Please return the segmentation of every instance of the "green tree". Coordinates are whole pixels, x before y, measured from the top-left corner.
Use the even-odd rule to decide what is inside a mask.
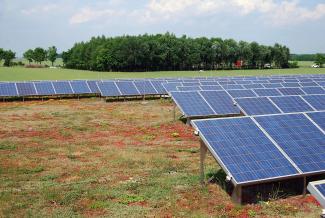
[[[36,63],[37,62],[41,64],[42,62],[46,60],[47,55],[47,51],[42,48],[38,47],[34,49],[33,54],[33,61],[34,59]]]
[[[50,47],[49,47],[47,52],[47,56],[48,60],[50,60],[52,64],[53,67],[55,61],[56,60],[58,55],[57,52],[57,48],[54,46]]]
[[[318,53],[317,55],[316,53],[315,60],[315,64],[320,65],[318,66],[323,67],[323,64],[325,64],[325,55]]]
[[[12,62],[12,61],[15,57],[15,53],[13,51],[9,50],[8,51],[4,51],[2,57],[3,55],[4,62],[4,66],[8,66],[7,67],[11,66]]]
[[[33,54],[34,56],[33,52],[34,53],[32,49],[28,49],[28,50],[24,52],[23,56],[27,61],[28,59],[28,61],[30,65],[33,60]]]

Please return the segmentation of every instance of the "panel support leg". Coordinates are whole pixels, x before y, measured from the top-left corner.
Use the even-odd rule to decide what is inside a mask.
[[[187,118],[186,125],[189,125],[190,127],[191,123],[191,119],[189,118]]]
[[[173,107],[173,121],[176,121],[176,105],[174,102]]]
[[[303,180],[304,178],[303,185],[303,196],[305,197],[307,193],[307,180],[305,175],[304,177]]]
[[[240,185],[236,185],[238,186],[235,186],[232,194],[232,201],[237,204],[242,204],[242,187]]]
[[[201,139],[200,141],[200,176],[201,184],[204,185],[205,183],[205,171],[204,173],[205,169],[204,164],[206,157],[207,152],[207,148],[203,141]]]

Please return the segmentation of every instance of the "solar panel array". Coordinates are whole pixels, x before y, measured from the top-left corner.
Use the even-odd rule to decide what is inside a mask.
[[[269,76],[261,77],[255,76],[237,77],[207,77],[185,78],[170,78],[148,79],[133,79],[97,80],[59,81],[46,81],[24,82],[0,82],[0,97],[6,97],[55,95],[71,95],[94,94],[100,94],[105,97],[124,96],[155,95],[165,95],[173,91],[189,91],[212,90],[217,91],[224,90],[228,91],[231,96],[235,98],[242,97],[254,97],[298,95],[314,95],[325,94],[325,75],[292,75],[290,76]],[[118,88],[118,92],[114,89],[109,93],[111,83],[115,83]]]
[[[309,114],[297,113],[292,114],[268,115],[235,118],[231,118],[196,120],[191,122],[199,132],[200,136],[206,144],[213,155],[224,169],[231,177],[235,185],[240,184],[246,184],[289,177],[321,174],[325,173],[325,137],[324,132],[312,119]]]

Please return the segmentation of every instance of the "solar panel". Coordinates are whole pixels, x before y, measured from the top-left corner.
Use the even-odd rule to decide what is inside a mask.
[[[203,81],[205,82],[202,81],[200,82],[201,86],[219,86],[219,83],[216,81]]]
[[[313,111],[313,107],[312,109],[300,96],[285,96],[281,97],[270,97],[271,100],[285,113],[300,112],[304,112]]]
[[[174,82],[172,83],[162,83],[163,86],[166,92],[177,91],[178,91],[177,88],[178,86],[182,86],[182,83],[178,82]]]
[[[239,108],[235,106],[233,100],[230,96],[226,91],[201,91],[200,93],[213,109],[216,113],[220,115],[235,114],[240,114],[240,112]]]
[[[325,90],[321,87],[305,87],[301,88],[305,93],[309,95],[310,94],[325,94]]]
[[[17,88],[18,92],[18,95],[21,96],[33,96],[37,95],[37,93],[35,87],[33,83],[16,83]]]
[[[297,82],[293,82],[289,83],[282,83],[283,88],[284,87],[289,87],[287,88],[292,87],[300,87],[300,84]]]
[[[197,91],[201,90],[200,86],[181,86],[177,87],[178,91]]]
[[[246,117],[242,118],[211,119],[207,120],[198,120],[192,121],[193,124],[199,132],[200,136],[205,142],[213,155],[224,169],[232,178],[236,184],[240,184],[293,175],[299,174],[298,172],[285,157],[254,122],[251,118]]]
[[[256,97],[256,94],[251,90],[228,90],[228,93],[234,98],[250,97]]]
[[[54,95],[56,94],[52,84],[51,82],[35,82],[34,84],[37,91],[37,94],[40,95],[48,96],[49,95]]]
[[[299,88],[279,88],[278,90],[284,95],[304,95],[305,93]]]
[[[190,92],[171,92],[171,96],[175,102],[187,118],[188,117],[203,116],[214,115],[216,114],[203,98],[198,92],[194,91]]]
[[[236,82],[235,81],[227,80],[221,81],[223,80],[219,80],[219,85],[225,86],[230,85],[236,85]]]
[[[92,93],[100,93],[100,91],[97,85],[97,81],[87,81],[88,86],[90,89]]]
[[[282,94],[276,89],[268,88],[266,89],[254,89],[254,91],[258,96],[262,97],[277,96],[282,96]]]
[[[308,95],[306,96],[302,96],[309,104],[317,110],[325,110],[325,95]]]
[[[184,82],[183,81],[182,86],[200,86],[200,82]]]
[[[236,85],[237,84],[243,85],[252,84],[252,81],[242,80],[240,81],[236,81]]]
[[[129,96],[140,95],[140,94],[133,82],[129,81],[118,81],[120,82],[115,82],[122,95]]]
[[[158,93],[154,87],[151,83],[152,82],[148,81],[144,80],[146,81],[135,81],[134,84],[142,96],[143,95],[153,95],[158,94]]]
[[[318,84],[314,82],[303,82],[299,84],[303,87],[309,87],[318,86]]]
[[[317,181],[311,182],[309,183],[307,189],[308,187],[309,192],[313,195],[322,206],[324,209],[325,207],[325,180],[319,180],[321,181]]]
[[[279,88],[283,87],[281,84],[277,83],[263,83],[262,85],[266,88]]]
[[[52,82],[53,85],[55,90],[56,94],[62,95],[69,94],[74,94],[74,93],[71,87],[69,82],[67,81],[60,81],[56,82]]]
[[[242,109],[246,115],[257,115],[276,114],[280,114],[281,112],[268,98],[264,97],[260,97],[258,98],[239,98],[234,100],[239,104],[239,105]]]
[[[110,81],[107,81],[103,82],[98,82],[97,84],[101,94],[101,96],[108,97],[114,97],[121,96],[122,95],[118,88],[117,87],[115,83],[116,82]]]
[[[1,83],[0,86],[0,96],[7,97],[11,97],[18,96],[18,95],[15,83]]]
[[[166,82],[162,80],[151,80],[151,82],[155,89],[157,90],[158,94],[165,95],[163,94],[167,94],[167,93],[163,86],[162,85],[163,82]]]
[[[213,91],[223,90],[223,88],[221,86],[217,85],[203,85],[201,86],[200,86],[202,90],[215,90]]]
[[[245,89],[251,89],[264,88],[262,84],[246,84],[248,85],[243,85]]]
[[[308,116],[321,128],[325,131],[325,112],[316,112],[312,113],[307,113]]]
[[[287,114],[283,115],[267,116],[255,117],[256,120],[281,148],[288,156],[299,168],[304,173],[325,171],[325,135],[303,114]]]
[[[74,93],[77,94],[88,94],[92,93],[86,82],[87,81],[71,81],[70,83]]]
[[[228,85],[222,85],[222,87],[226,90],[236,90],[243,89],[245,88],[241,85],[230,84]]]

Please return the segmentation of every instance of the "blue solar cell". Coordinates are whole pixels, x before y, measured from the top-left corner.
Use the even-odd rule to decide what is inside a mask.
[[[228,93],[234,98],[250,97],[256,97],[256,94],[251,90],[228,90]]]
[[[310,95],[306,96],[302,96],[309,104],[317,110],[325,110],[325,95]]]
[[[145,80],[143,81],[135,81],[134,83],[136,87],[142,96],[143,95],[158,94],[158,93],[154,87],[151,83],[150,81]]]
[[[120,82],[115,82],[122,95],[129,96],[131,96],[140,95],[140,94],[133,82],[129,81],[118,81]]]
[[[282,83],[282,86],[287,88],[294,87],[295,88],[296,87],[300,87],[300,84],[297,82],[293,82],[295,83],[292,82],[290,83]]]
[[[321,185],[316,185],[315,188],[319,190],[318,191],[322,194],[323,198],[325,198],[325,184],[319,184]]]
[[[285,113],[300,112],[304,112],[313,111],[313,109],[299,96],[284,96],[282,97],[270,97],[273,102]]]
[[[250,84],[246,85],[243,85],[245,89],[253,89],[264,88],[262,84]]]
[[[252,81],[243,80],[241,81],[236,81],[236,85],[237,84],[243,85],[252,84]]]
[[[305,93],[299,88],[278,88],[279,91],[284,95],[304,95]]]
[[[293,175],[298,174],[297,171],[277,148],[265,135],[254,122],[249,118],[246,117],[242,118],[220,119],[201,120],[193,121],[194,126],[198,129],[200,135],[208,144],[209,149],[212,150],[212,154],[216,157],[231,175],[235,179],[236,183],[247,183],[253,181]]]
[[[320,81],[316,83],[320,84],[318,85],[325,87],[325,81]]]
[[[279,88],[284,87],[279,83],[263,83],[262,85],[266,88]]]
[[[70,83],[74,93],[77,94],[88,94],[92,93],[86,81],[71,81]]]
[[[54,95],[56,94],[52,84],[51,82],[35,82],[34,84],[37,91],[37,94],[40,95]]]
[[[202,81],[200,82],[201,86],[219,86],[219,83],[216,81],[203,81],[205,82]]]
[[[239,108],[235,106],[233,100],[230,96],[226,91],[201,91],[200,93],[213,109],[218,115],[236,114],[240,114],[240,112]]]
[[[0,86],[0,96],[7,97],[13,97],[18,96],[18,94],[15,83],[1,83]]]
[[[37,93],[35,87],[33,83],[16,83],[17,88],[19,96],[33,96],[37,95]]]
[[[294,78],[289,78],[291,79],[284,79],[284,82],[287,83],[293,83],[300,82],[298,80]]]
[[[244,111],[246,115],[257,115],[276,114],[280,114],[281,112],[268,98],[264,97],[261,97],[257,98],[243,98],[235,99],[235,100]]]
[[[160,80],[151,80],[151,82],[155,89],[157,90],[158,94],[162,95],[167,94],[167,93],[163,86],[162,85],[163,82],[166,82],[163,80],[158,81]]]
[[[202,90],[215,90],[213,91],[223,90],[223,88],[221,86],[217,85],[203,85],[201,86],[200,86]]]
[[[171,95],[174,100],[179,107],[187,117],[201,116],[205,116],[214,115],[216,114],[199,93],[194,91],[192,92],[171,92]]]
[[[307,113],[308,116],[319,126],[325,131],[325,112],[317,112],[313,113]]]
[[[62,95],[69,94],[74,94],[74,93],[71,87],[69,82],[67,81],[61,81],[57,82],[52,82],[53,85],[55,90],[56,94]]]
[[[325,90],[321,87],[302,87],[301,89],[307,94],[309,95],[312,94],[325,94]]]
[[[283,83],[283,80],[281,79],[271,79],[270,78],[269,83],[280,83],[278,84]]]
[[[270,88],[266,89],[254,89],[254,91],[258,96],[263,97],[278,96],[282,96],[282,95],[277,89],[273,89]]]
[[[183,81],[182,86],[200,86],[200,82],[184,82]]]
[[[200,86],[179,86],[177,87],[178,91],[197,91],[201,90]]]
[[[101,96],[107,97],[111,97],[120,96],[122,95],[118,88],[117,87],[115,83],[116,82],[110,81],[107,81],[103,82],[98,82],[97,84],[101,94]]]
[[[177,91],[178,91],[177,87],[180,86],[182,86],[182,83],[178,82],[175,82],[171,83],[162,83],[163,86],[166,91],[166,92]]]
[[[316,86],[320,86],[315,82],[303,82],[299,84],[303,87],[307,87],[314,86],[312,87]]]
[[[325,171],[325,135],[303,114],[291,114],[287,115],[265,116],[255,118],[256,120],[276,142],[288,156],[299,168],[304,173],[320,171]]]
[[[236,90],[243,89],[245,88],[241,85],[235,84],[230,84],[228,85],[222,85],[222,87],[226,90]]]
[[[219,80],[219,85],[225,86],[230,85],[236,85],[236,82],[235,81],[231,81],[229,80],[223,81]]]
[[[100,91],[98,87],[97,82],[98,81],[87,81],[88,87],[90,88],[91,92],[95,94],[96,93],[98,93],[99,95]]]

